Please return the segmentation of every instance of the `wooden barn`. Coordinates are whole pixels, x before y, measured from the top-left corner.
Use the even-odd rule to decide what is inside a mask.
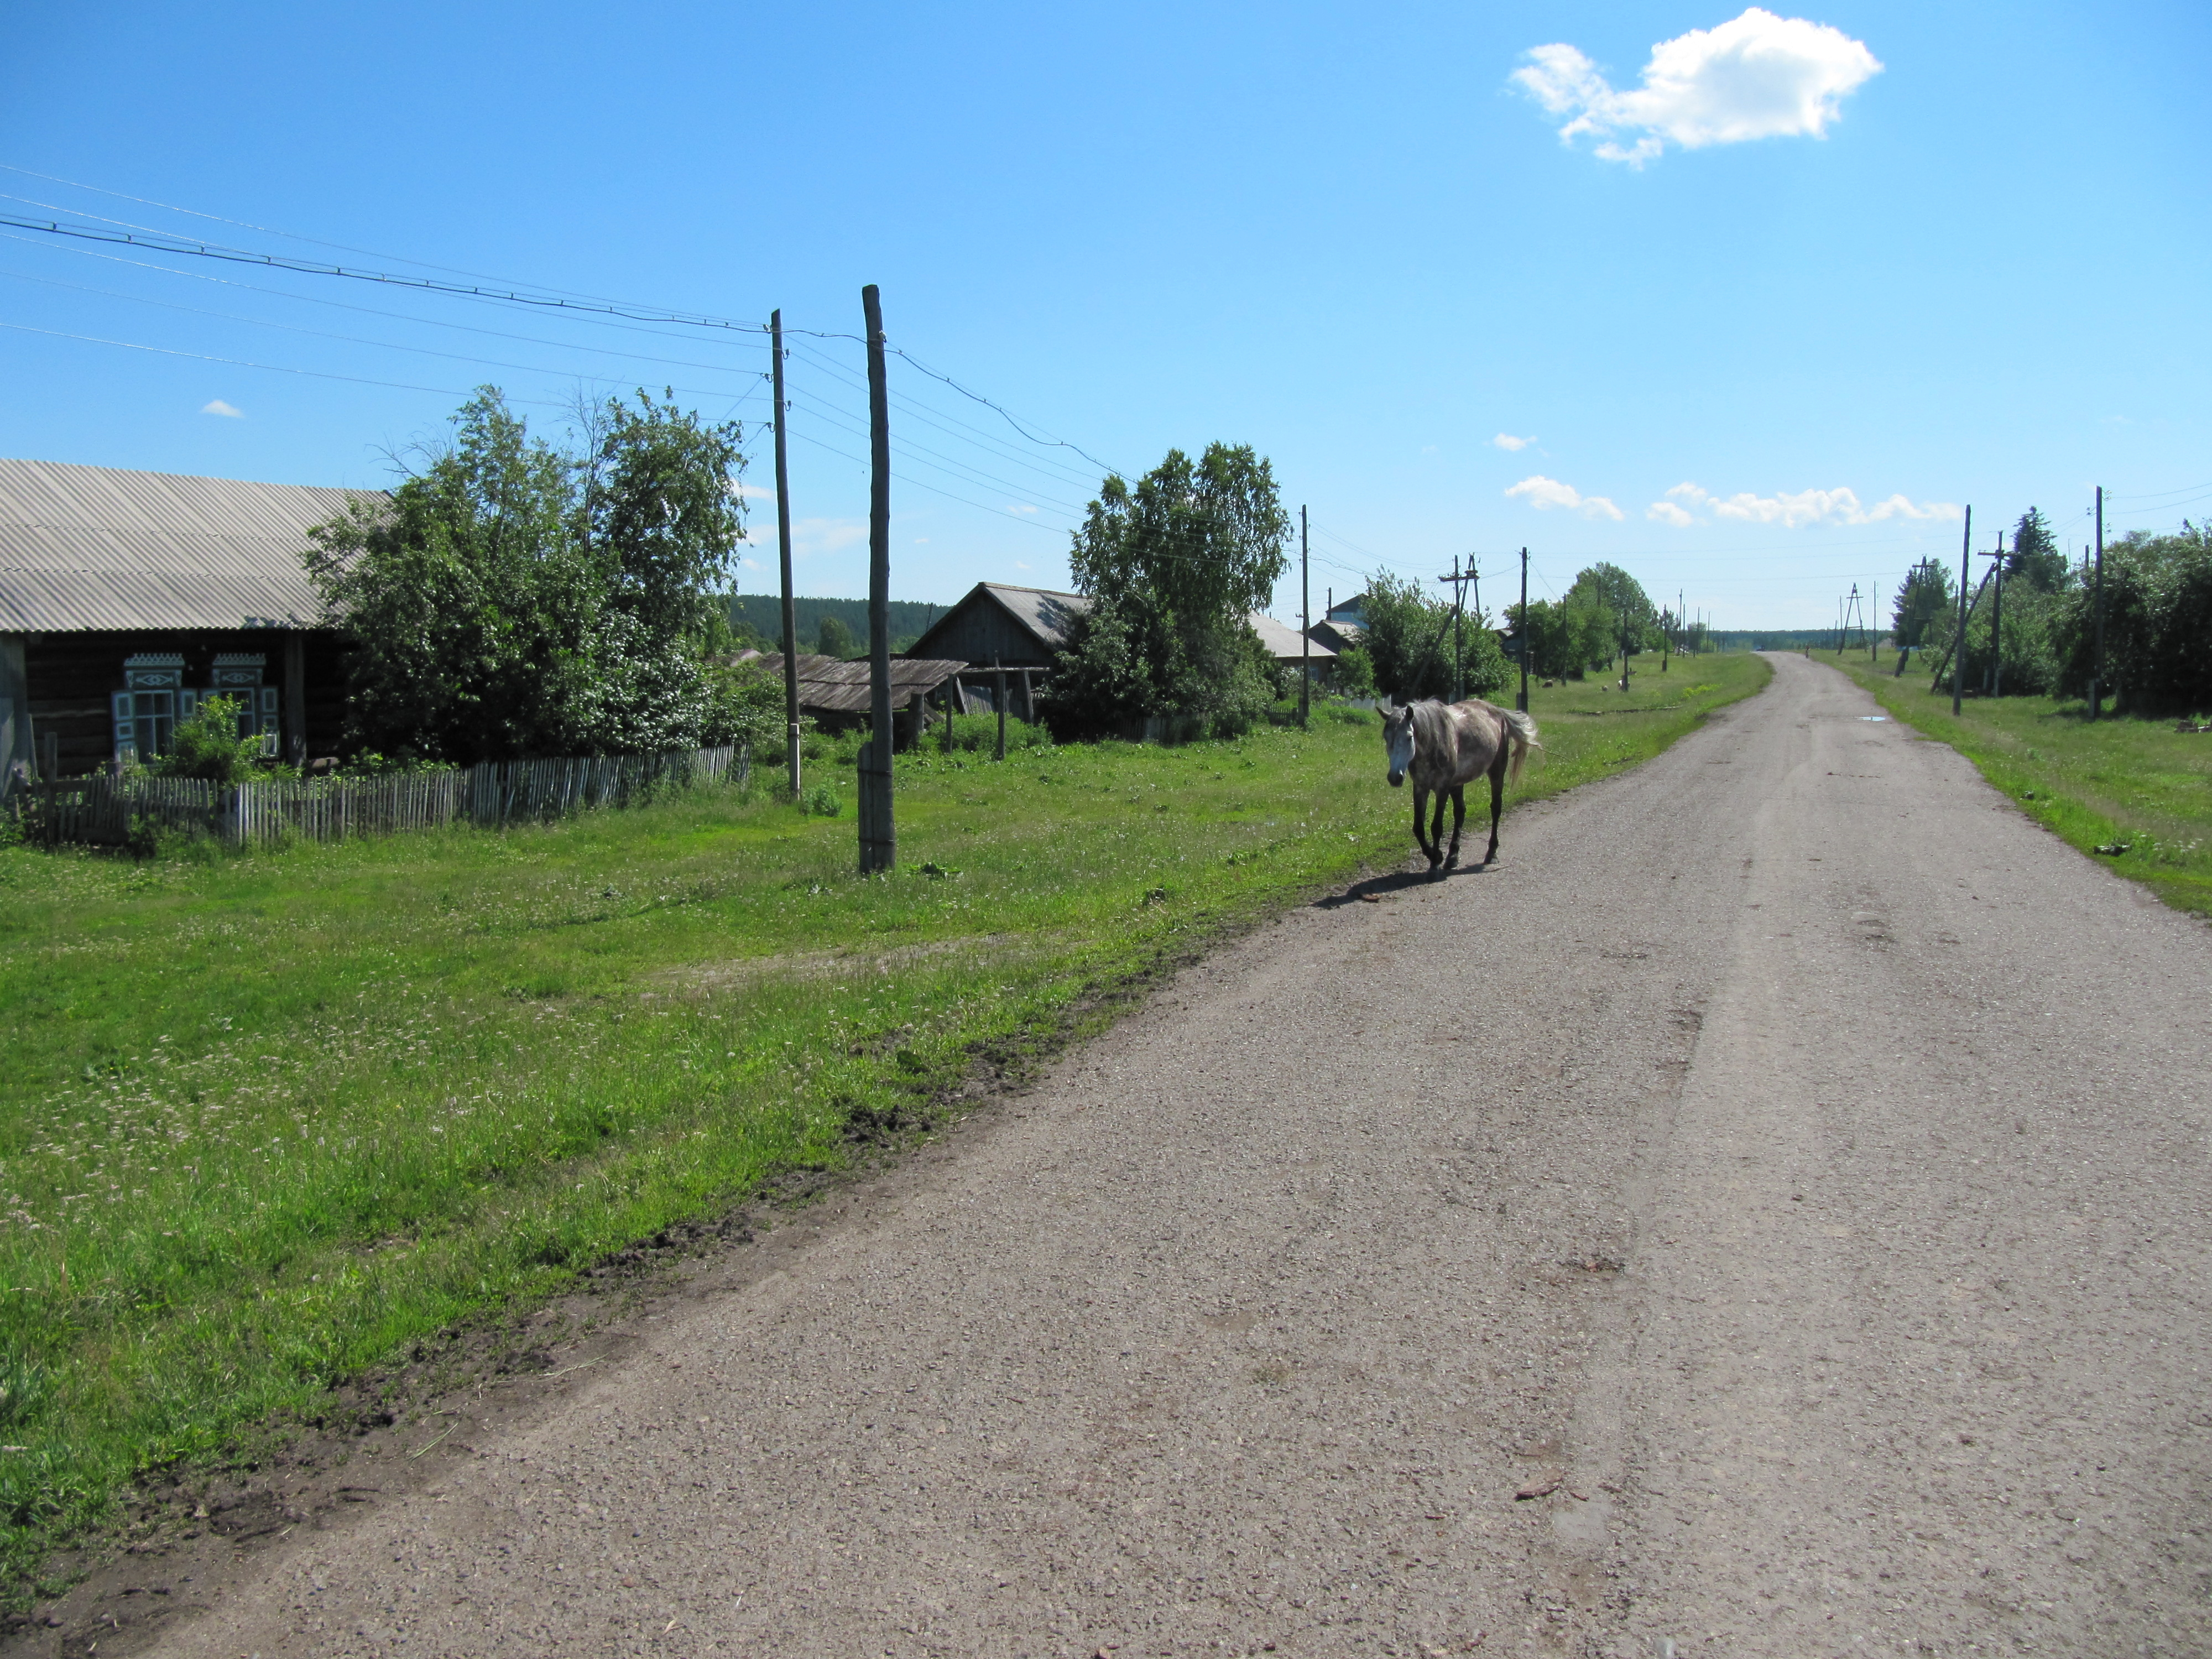
[[[1074,620],[1090,607],[1090,598],[1079,593],[981,582],[916,640],[908,656],[957,659],[971,665],[961,679],[968,691],[988,693],[994,665],[1008,670],[1014,709],[1030,718],[1033,687],[1052,666]],[[1271,654],[1282,665],[1296,668],[1304,651],[1298,631],[1255,611],[1247,618]],[[1335,653],[1316,642],[1309,657],[1316,679],[1323,678]]]
[[[83,775],[122,756],[157,752],[202,698],[220,693],[244,702],[246,726],[289,759],[336,752],[346,692],[342,637],[316,625],[320,605],[301,564],[309,527],[340,515],[353,491],[0,459],[0,790],[36,768],[51,738],[61,775]]]
[[[796,659],[800,712],[830,731],[868,725],[872,708],[872,670],[869,661],[801,653]],[[890,660],[890,702],[895,716],[903,712],[918,720],[921,705],[969,665],[959,659],[919,659],[908,653]],[[781,681],[784,660],[781,653],[745,652],[734,660],[756,662],[775,680]]]

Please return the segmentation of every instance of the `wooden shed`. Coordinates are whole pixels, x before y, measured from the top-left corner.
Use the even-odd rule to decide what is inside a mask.
[[[1033,679],[1051,668],[1074,620],[1090,608],[1090,597],[1079,593],[981,582],[916,640],[909,654],[960,658],[971,665],[963,678],[971,692],[988,689],[994,663],[1016,676],[1022,702],[1016,705],[1025,714]],[[1324,674],[1335,653],[1318,642],[1306,653],[1297,631],[1260,612],[1252,612],[1247,619],[1272,656],[1283,665],[1294,666],[1305,656],[1318,678]]]
[[[831,728],[864,724],[872,710],[872,669],[869,661],[801,653],[796,659],[800,711]],[[890,658],[891,705],[895,713],[910,709],[916,701],[932,696],[969,665],[961,660],[918,658],[908,655]],[[757,662],[773,678],[781,681],[784,660],[781,653],[745,653],[739,659]]]
[[[203,697],[223,693],[245,702],[246,726],[290,758],[335,750],[346,694],[343,638],[319,625],[320,605],[301,563],[309,527],[340,516],[350,497],[381,499],[379,492],[262,483],[38,461],[0,459],[0,789],[37,766],[45,738],[52,738],[62,775],[81,775],[123,754],[157,752]]]

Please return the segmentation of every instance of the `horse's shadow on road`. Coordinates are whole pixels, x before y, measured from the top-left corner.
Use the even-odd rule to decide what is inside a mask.
[[[1452,870],[1404,869],[1369,877],[1337,893],[1328,895],[1315,901],[1312,908],[1331,910],[1361,902],[1376,903],[1395,894],[1437,885],[1445,878],[1485,875],[1495,867],[1492,864],[1464,864]]]

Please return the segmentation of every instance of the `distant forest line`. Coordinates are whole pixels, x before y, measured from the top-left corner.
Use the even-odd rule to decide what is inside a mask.
[[[794,618],[801,652],[816,651],[823,617],[832,617],[843,625],[856,651],[865,650],[868,636],[868,602],[864,599],[793,597]],[[780,596],[738,593],[726,596],[731,624],[742,640],[765,650],[780,650],[781,630]],[[905,650],[951,606],[927,602],[891,600],[888,605],[890,647],[895,653]]]

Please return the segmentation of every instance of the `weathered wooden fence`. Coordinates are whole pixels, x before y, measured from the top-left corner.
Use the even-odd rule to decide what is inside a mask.
[[[201,780],[105,775],[29,785],[11,803],[30,839],[122,846],[155,829],[206,833],[232,845],[278,843],[290,840],[328,841],[467,823],[487,828],[550,819],[592,807],[627,805],[665,790],[749,780],[750,750],[727,747],[661,754],[486,763],[471,768],[371,777],[253,781],[232,787]]]

